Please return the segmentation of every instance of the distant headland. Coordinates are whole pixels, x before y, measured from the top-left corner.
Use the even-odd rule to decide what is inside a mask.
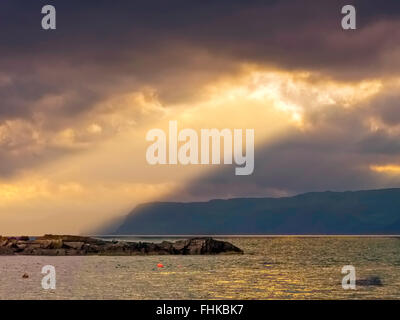
[[[236,235],[396,235],[400,234],[400,188],[389,189],[339,192],[311,192],[291,197],[271,198],[240,198],[213,200],[206,202],[192,202],[188,203],[170,202],[156,202],[139,205],[130,212],[123,223],[109,234],[131,235]]]

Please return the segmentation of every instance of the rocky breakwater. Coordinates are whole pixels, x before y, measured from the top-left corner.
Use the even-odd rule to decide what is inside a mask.
[[[33,238],[27,237],[0,237],[0,255],[27,255],[50,256],[96,255],[108,255],[112,256],[121,255],[125,256],[134,255],[196,255],[219,254],[242,254],[242,250],[228,242],[216,240],[206,237],[192,238],[185,240],[179,240],[175,242],[170,242],[166,241],[159,243],[116,241],[107,241],[89,237],[65,235],[45,235],[45,236]]]

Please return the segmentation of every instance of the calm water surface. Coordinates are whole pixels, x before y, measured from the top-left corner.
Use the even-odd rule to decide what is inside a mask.
[[[400,238],[360,238],[338,237],[307,238],[295,237],[275,237],[273,238],[224,238],[246,251],[244,255],[214,256],[148,256],[114,257],[91,256],[85,257],[40,257],[20,256],[0,257],[0,299],[372,299],[400,299]],[[356,268],[357,278],[366,278],[370,276],[377,276],[382,280],[383,286],[357,286],[357,290],[344,290],[341,285],[342,275],[341,270],[344,265],[352,265]],[[54,265],[57,273],[57,290],[44,291],[41,286],[41,267],[48,264]],[[157,268],[157,263],[162,263],[165,267],[161,269]],[[29,275],[28,279],[21,278],[24,273]],[[149,242],[162,239],[149,239]]]

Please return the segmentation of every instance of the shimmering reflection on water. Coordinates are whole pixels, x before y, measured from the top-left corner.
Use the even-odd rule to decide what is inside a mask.
[[[400,299],[400,238],[312,238],[282,237],[280,238],[233,238],[225,239],[244,249],[245,255],[213,256],[149,256],[115,257],[0,257],[0,299],[7,299],[335,299],[368,299],[373,298]],[[365,278],[369,276],[379,276],[384,286],[358,286],[356,290],[344,291],[341,285],[341,267],[349,264],[355,266],[358,278]],[[57,272],[57,290],[46,291],[41,288],[41,267],[47,264],[55,265]],[[156,267],[160,261],[165,266],[162,270]],[[21,278],[24,273],[30,274],[28,279]]]

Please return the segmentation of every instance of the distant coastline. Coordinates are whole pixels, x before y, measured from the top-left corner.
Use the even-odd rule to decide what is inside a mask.
[[[114,235],[200,235],[225,236],[229,235],[242,236],[322,236],[390,236],[397,237],[400,233],[400,188],[389,189],[337,192],[311,192],[291,197],[271,198],[240,198],[212,200],[204,202],[157,202],[141,204],[134,208],[119,227],[108,233]]]

